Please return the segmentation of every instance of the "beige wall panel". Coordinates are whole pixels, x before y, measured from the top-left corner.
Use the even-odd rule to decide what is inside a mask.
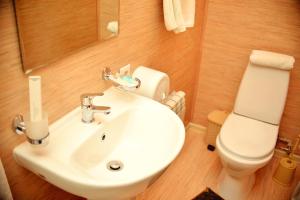
[[[208,0],[207,18],[204,35],[201,64],[198,82],[197,96],[195,99],[194,111],[192,121],[203,125],[207,125],[207,114],[214,109],[232,110],[236,94],[244,71],[247,65],[250,53],[252,49],[259,49],[273,51],[295,56],[296,62],[294,68],[291,74],[290,86],[286,105],[281,124],[280,133],[290,138],[294,138],[300,131],[300,26],[300,2],[293,0],[254,0],[250,1],[238,0]]]

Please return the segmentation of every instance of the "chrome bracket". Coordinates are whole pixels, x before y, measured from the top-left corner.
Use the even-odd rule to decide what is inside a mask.
[[[105,67],[102,72],[102,80],[110,80],[110,76],[112,75],[112,72],[110,68],[109,67]]]
[[[48,134],[44,137],[40,139],[32,139],[27,136],[26,135],[27,139],[27,140],[30,144],[35,145],[47,145],[49,142],[49,137],[50,133],[48,131]]]
[[[40,139],[33,139],[29,138],[26,134],[26,125],[24,121],[23,115],[21,114],[17,114],[19,115],[16,115],[12,122],[12,128],[15,133],[19,135],[21,135],[25,134],[28,142],[33,145],[45,145],[49,143],[49,131],[48,134],[46,136]]]
[[[110,68],[106,67],[105,67],[102,72],[102,80],[111,81],[113,84],[114,85],[124,90],[130,90],[139,88],[141,86],[141,82],[139,78],[134,77],[134,79],[137,83],[136,85],[132,86],[129,87],[129,86],[121,84],[116,78],[114,78],[113,74]]]
[[[19,114],[17,115],[16,115],[12,122],[12,128],[15,133],[19,135],[21,135],[25,133],[26,131],[26,126],[24,120],[23,115]]]

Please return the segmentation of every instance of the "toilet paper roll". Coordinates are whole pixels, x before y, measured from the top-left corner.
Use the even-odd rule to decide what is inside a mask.
[[[132,76],[137,78],[141,81],[141,85],[137,90],[136,88],[135,93],[151,98],[157,101],[161,102],[168,96],[169,90],[169,86],[170,84],[168,75],[162,72],[155,70],[143,66],[139,66],[133,73]]]

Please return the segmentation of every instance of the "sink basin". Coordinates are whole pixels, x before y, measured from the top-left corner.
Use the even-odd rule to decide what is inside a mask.
[[[50,134],[50,141],[48,145],[44,147],[34,147],[27,142],[22,143],[14,149],[13,154],[17,163],[42,177],[47,181],[68,192],[89,199],[106,199],[110,200],[129,199],[134,197],[141,192],[159,176],[176,157],[182,148],[185,136],[185,131],[184,126],[178,116],[165,106],[150,99],[114,88],[110,88],[104,92],[104,96],[94,98],[93,102],[97,105],[110,106],[112,109],[109,115],[100,114],[95,114],[95,122],[88,124],[81,122],[81,111],[80,106],[52,124],[49,128]]]

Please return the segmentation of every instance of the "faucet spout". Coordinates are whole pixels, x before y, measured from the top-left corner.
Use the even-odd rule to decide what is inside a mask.
[[[95,113],[96,112],[107,114],[110,114],[111,110],[111,107],[105,106],[96,106],[92,105],[92,109]]]

